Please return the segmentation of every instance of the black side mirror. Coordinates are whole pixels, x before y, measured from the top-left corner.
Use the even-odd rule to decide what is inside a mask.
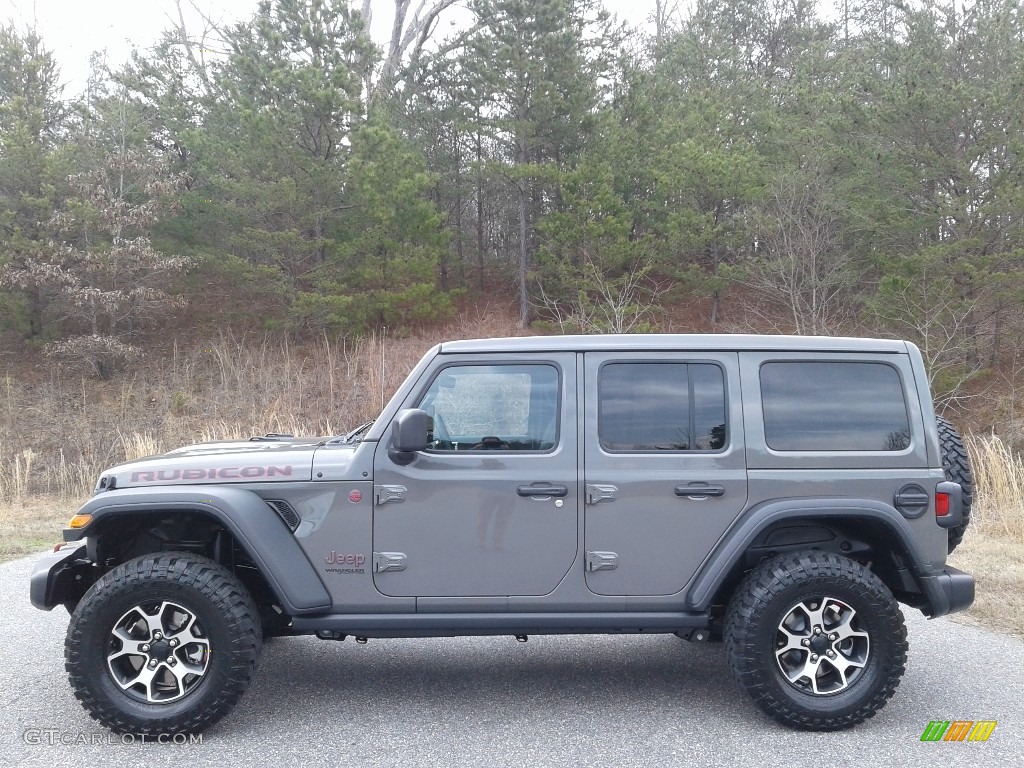
[[[426,449],[429,445],[429,432],[432,420],[428,413],[419,409],[407,409],[399,412],[392,423],[391,449],[389,454],[393,461],[399,464],[407,464],[411,462],[415,452]]]

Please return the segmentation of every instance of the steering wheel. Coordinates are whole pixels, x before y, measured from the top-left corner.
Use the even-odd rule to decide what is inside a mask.
[[[505,450],[509,447],[507,443],[503,442],[501,438],[497,436],[484,436],[479,443],[473,446],[472,450]]]

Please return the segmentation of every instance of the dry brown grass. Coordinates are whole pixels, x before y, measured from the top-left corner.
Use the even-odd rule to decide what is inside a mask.
[[[61,541],[61,529],[84,499],[66,499],[54,496],[32,496],[18,503],[8,502],[0,505],[0,524],[4,533],[0,540],[0,562],[50,549],[55,544]]]
[[[517,335],[521,332],[506,310],[485,307],[444,327],[400,338],[381,333],[359,338],[323,337],[298,346],[285,337],[218,337],[175,346],[162,355],[153,355],[114,380],[103,382],[68,374],[54,366],[30,381],[0,373],[0,522],[5,526],[0,560],[37,551],[59,540],[62,526],[80,503],[89,496],[101,471],[111,465],[192,443],[245,438],[272,432],[309,436],[339,434],[375,416],[426,350],[438,342],[451,339]]]
[[[447,327],[399,339],[381,333],[359,338],[322,338],[297,346],[285,337],[238,338],[227,336],[203,340],[187,347],[178,344],[162,356],[152,356],[115,380],[104,382],[66,375],[56,366],[32,382],[17,381],[9,374],[0,380],[0,498],[18,503],[34,494],[76,498],[89,494],[100,472],[110,465],[191,443],[248,437],[273,432],[309,436],[339,434],[375,416],[429,346],[446,339],[517,334],[517,328],[503,312],[493,312],[481,318],[461,318]]]
[[[977,581],[975,602],[968,611],[953,616],[959,620],[988,627],[1024,638],[1024,554],[1024,544],[981,529],[971,529],[963,543],[950,558],[950,564],[973,575]]]
[[[444,339],[517,335],[518,329],[506,313],[484,311],[433,332],[397,339],[377,335],[358,339],[320,339],[297,348],[285,339],[222,337],[186,348],[180,346],[110,383],[67,377],[55,369],[28,386],[9,375],[0,379],[0,501],[0,560],[41,551],[60,539],[60,530],[77,507],[89,495],[100,472],[109,465],[190,443],[251,436],[270,432],[316,435],[339,433],[374,416],[427,348]],[[996,436],[968,438],[977,486],[973,525],[950,563],[975,575],[978,581],[977,601],[962,619],[1024,636],[1024,461]]]
[[[970,436],[967,440],[976,486],[976,499],[972,514],[973,520],[962,544],[950,558],[950,564],[974,575],[977,581],[976,600],[970,610],[958,616],[965,620],[1024,637],[1024,459],[1010,449],[997,435],[984,436]]]

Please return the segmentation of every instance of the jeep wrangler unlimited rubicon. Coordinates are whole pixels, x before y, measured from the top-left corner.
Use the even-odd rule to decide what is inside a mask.
[[[767,714],[788,726],[825,731],[849,727],[875,714],[893,695],[905,668],[908,638],[898,601],[934,617],[965,609],[974,601],[974,579],[944,563],[967,526],[972,486],[966,452],[953,427],[935,416],[920,351],[910,343],[884,340],[723,335],[613,335],[472,340],[439,344],[425,355],[377,419],[343,436],[313,439],[271,435],[242,442],[195,445],[108,469],[64,533],[65,543],[38,563],[30,580],[31,601],[43,610],[62,603],[71,613],[65,663],[75,694],[94,718],[117,732],[147,734],[202,730],[233,708],[254,675],[264,637],[313,634],[325,639],[576,633],[671,633],[694,640],[722,639],[734,679]]]

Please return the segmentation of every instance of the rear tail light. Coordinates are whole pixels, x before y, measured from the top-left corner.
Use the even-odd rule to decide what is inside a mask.
[[[935,498],[935,511],[936,517],[944,517],[949,515],[951,511],[951,498],[949,493],[937,492]]]

